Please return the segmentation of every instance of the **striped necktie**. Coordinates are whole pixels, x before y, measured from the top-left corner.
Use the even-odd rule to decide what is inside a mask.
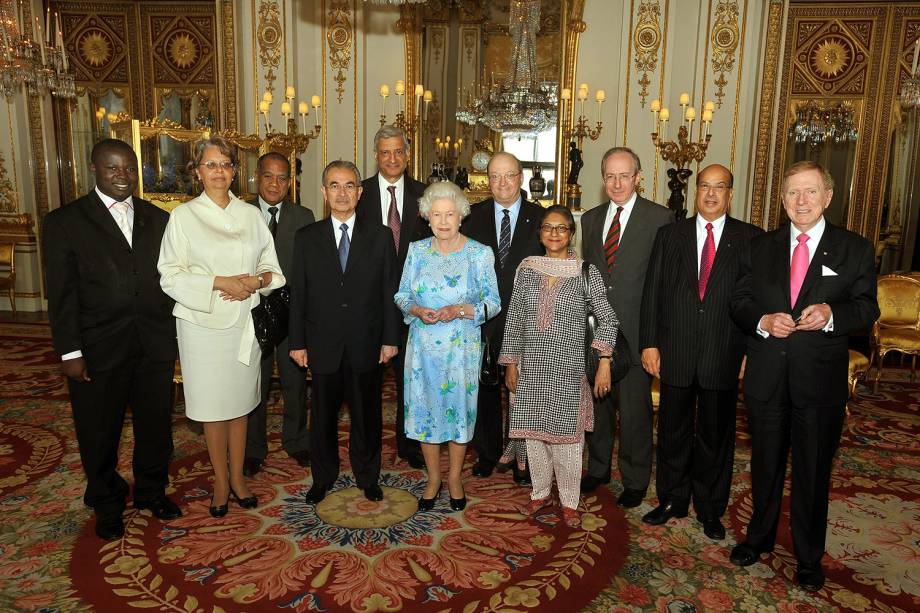
[[[504,268],[510,251],[511,239],[510,213],[508,209],[503,209],[503,216],[500,227],[500,233],[498,250],[499,262],[501,268]]]
[[[607,234],[604,244],[604,250],[608,271],[612,271],[613,266],[616,259],[619,243],[621,231],[620,221],[620,217],[623,207],[617,205],[617,209],[610,227]]]

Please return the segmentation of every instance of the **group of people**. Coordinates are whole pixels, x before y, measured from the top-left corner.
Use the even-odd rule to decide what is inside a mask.
[[[400,129],[385,125],[373,139],[378,173],[363,181],[354,163],[334,160],[323,170],[321,191],[331,216],[321,221],[287,199],[291,169],[286,157],[270,152],[258,160],[259,197],[246,203],[229,191],[238,165],[234,148],[217,136],[196,143],[191,164],[203,193],[168,214],[133,195],[138,181],[137,159],[127,143],[106,138],[91,152],[96,186],[91,193],[45,217],[43,235],[52,335],[68,381],[79,448],[88,483],[84,500],[96,513],[96,533],[103,539],[121,538],[128,485],[115,470],[125,408],[133,410],[135,505],[166,521],[181,516],[182,510],[164,494],[171,451],[170,387],[177,350],[182,364],[187,416],[202,423],[214,474],[210,514],[223,517],[232,500],[245,509],[260,504],[245,480],[260,471],[267,455],[265,406],[272,372],[277,365],[284,403],[282,445],[289,456],[313,472],[306,502],[320,503],[339,477],[338,416],[343,400],[350,411],[349,457],[357,486],[372,502],[384,499],[380,485],[383,369],[393,366],[397,386],[396,449],[399,458],[428,474],[418,511],[433,510],[442,491],[441,445],[447,443],[449,508],[466,508],[462,468],[471,442],[477,456],[471,474],[478,479],[511,468],[516,482],[533,486],[521,513],[530,517],[551,505],[554,481],[564,523],[576,528],[580,495],[610,482],[615,437],[623,489],[616,504],[633,509],[646,499],[655,449],[657,506],[641,518],[652,525],[687,516],[691,501],[706,536],[721,541],[733,470],[737,392],[742,377],[752,436],[753,515],[745,539],[731,553],[731,561],[744,567],[774,548],[788,452],[792,448],[792,526],[800,586],[820,590],[830,470],[841,432],[847,392],[847,337],[878,317],[871,243],[823,220],[834,190],[829,174],[814,162],[797,162],[784,174],[782,199],[791,223],[769,233],[729,216],[734,178],[724,165],[708,165],[697,176],[696,215],[684,221],[639,194],[641,160],[627,147],[613,147],[601,158],[601,177],[608,200],[581,216],[581,258],[575,251],[576,220],[566,206],[543,207],[526,199],[521,162],[504,151],[491,157],[487,171],[491,198],[472,206],[457,185],[442,181],[426,187],[406,174],[408,142]],[[259,349],[250,312],[265,295],[287,284],[291,294],[289,335],[273,352]],[[590,347],[599,357],[596,373],[585,373],[586,310],[589,303],[597,321]],[[611,381],[613,349],[624,340],[630,367],[622,379]],[[657,445],[653,445],[652,377],[661,378]],[[502,365],[503,377],[483,376],[485,361]],[[312,377],[312,407],[307,411],[306,368]]]

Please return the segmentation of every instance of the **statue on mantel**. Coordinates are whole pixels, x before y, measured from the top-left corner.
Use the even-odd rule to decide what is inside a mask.
[[[456,174],[455,181],[454,179],[455,184],[463,190],[467,189],[470,185],[468,173],[467,169],[464,167],[459,167]]]
[[[566,181],[567,185],[578,185],[578,176],[584,164],[581,151],[577,147],[575,141],[570,142],[568,157],[570,165],[570,171]]]
[[[668,206],[675,214],[678,220],[686,218],[687,211],[684,206],[686,199],[684,195],[689,177],[693,174],[692,170],[685,168],[679,169],[673,168],[669,168],[666,173],[670,179],[668,183],[668,187],[671,193],[668,199]]]

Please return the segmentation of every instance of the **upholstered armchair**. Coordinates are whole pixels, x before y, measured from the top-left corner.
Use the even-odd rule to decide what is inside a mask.
[[[894,274],[880,277],[878,281],[878,301],[881,313],[872,330],[873,351],[870,363],[876,363],[877,368],[873,390],[877,392],[882,373],[885,355],[889,352],[895,351],[912,356],[910,381],[913,382],[916,357],[920,352],[920,280],[907,276]]]
[[[0,243],[0,290],[6,290],[11,304],[11,309],[14,316],[16,314],[15,291],[16,274],[15,265],[15,251],[16,243]]]

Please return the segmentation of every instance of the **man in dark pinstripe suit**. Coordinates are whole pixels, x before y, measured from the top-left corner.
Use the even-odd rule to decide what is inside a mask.
[[[643,522],[658,526],[673,517],[686,517],[690,498],[707,537],[721,541],[726,533],[720,520],[727,507],[732,474],[738,382],[745,346],[745,336],[730,317],[731,298],[749,252],[749,240],[762,230],[728,216],[732,195],[733,176],[726,167],[714,163],[697,174],[696,215],[658,230],[645,280],[641,314],[639,348],[644,369],[661,380],[658,427],[656,483],[659,505],[643,517]]]

